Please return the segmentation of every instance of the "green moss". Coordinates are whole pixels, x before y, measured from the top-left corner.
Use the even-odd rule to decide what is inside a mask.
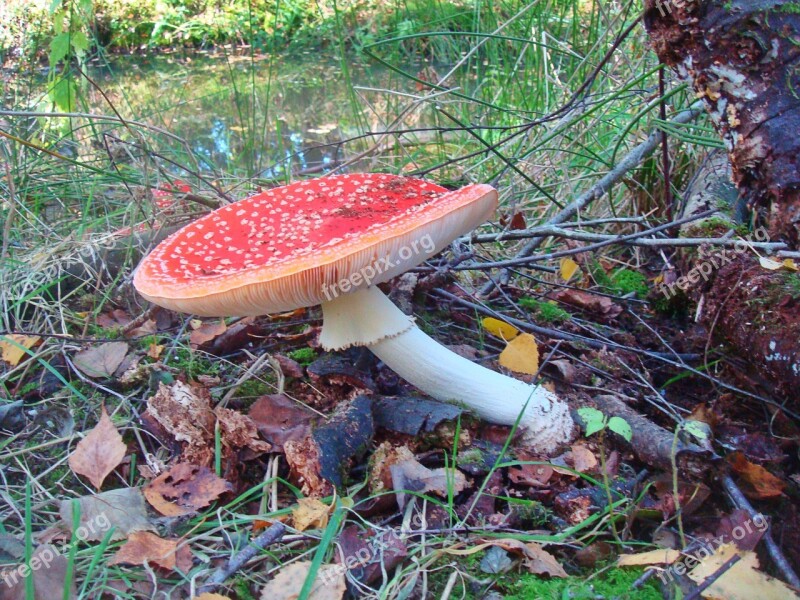
[[[535,317],[542,322],[551,323],[559,323],[567,321],[571,318],[571,314],[557,306],[556,304],[550,302],[538,300],[530,297],[526,297],[519,300],[519,305],[533,312]]]
[[[254,378],[246,381],[238,388],[236,395],[239,398],[244,398],[255,399],[261,396],[272,393],[273,388],[267,383],[259,379]]]
[[[189,348],[185,347],[177,347],[169,359],[165,364],[192,379],[200,375],[215,375],[219,373],[220,365],[218,362],[212,362],[203,355],[193,351]]]
[[[630,269],[622,268],[615,272],[611,278],[612,282],[611,289],[621,295],[625,295],[634,292],[637,298],[644,298],[648,295],[650,288],[646,276],[636,271]]]
[[[648,581],[637,590],[630,589],[632,585],[643,573],[638,569],[610,569],[589,580],[577,577],[544,579],[535,575],[521,574],[511,585],[510,593],[504,595],[505,600],[554,599],[569,598],[575,600],[615,599],[622,600],[632,599],[641,600],[663,600],[654,577]]]
[[[287,355],[288,357],[304,366],[307,366],[317,358],[317,354],[315,350],[311,348],[301,348],[296,350],[290,351]]]

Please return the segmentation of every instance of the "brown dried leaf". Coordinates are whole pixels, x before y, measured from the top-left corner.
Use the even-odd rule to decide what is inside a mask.
[[[189,514],[209,505],[225,492],[233,491],[231,484],[223,479],[218,477],[209,468],[185,463],[179,463],[149,483],[144,489],[144,494],[149,503],[162,514],[169,517],[174,517]]]
[[[190,548],[185,544],[180,545],[182,540],[176,539],[165,539],[149,532],[138,532],[130,535],[127,542],[121,547],[108,563],[109,565],[122,564],[140,565],[150,563],[167,570],[179,570],[184,573],[188,572],[192,565],[192,558]]]
[[[530,573],[555,577],[569,577],[555,557],[545,551],[541,545],[535,542],[526,543],[512,538],[503,538],[484,542],[466,550],[456,549],[446,549],[445,553],[464,556],[474,554],[492,546],[496,546],[523,557],[523,563]]]
[[[108,342],[98,346],[86,349],[76,354],[73,359],[74,364],[82,373],[91,378],[103,378],[110,377],[120,365],[128,352],[130,346],[125,342]]]
[[[75,450],[69,457],[68,464],[74,473],[87,477],[99,491],[105,478],[122,462],[127,450],[117,429],[107,414],[105,407],[102,407],[100,421],[77,445]]]
[[[297,508],[293,509],[292,514],[294,521],[294,528],[300,531],[304,531],[309,528],[324,529],[327,525],[331,507],[315,498],[299,498]]]
[[[158,328],[157,321],[153,319],[149,319],[142,323],[141,325],[130,330],[125,333],[125,337],[130,338],[136,338],[154,334],[158,332]]]
[[[574,470],[583,473],[592,471],[598,466],[598,459],[590,449],[585,444],[576,444],[571,447],[568,460],[571,460]]]
[[[224,333],[228,329],[224,321],[221,320],[217,322],[204,322],[197,328],[192,331],[189,338],[191,347],[196,348],[204,344],[213,340]]]
[[[608,297],[596,295],[591,293],[576,289],[565,289],[554,294],[554,298],[568,304],[603,316],[610,319],[619,315],[622,311],[622,307],[616,304]]]
[[[464,474],[455,469],[440,468],[430,469],[421,464],[413,456],[399,462],[394,463],[389,467],[392,479],[393,489],[397,491],[398,504],[403,508],[405,500],[403,490],[412,491],[420,493],[433,492],[441,496],[446,496],[451,488],[455,494],[460,493],[467,486],[467,480]]]
[[[269,583],[262,588],[261,600],[296,600],[309,573],[311,565],[310,561],[293,562],[282,568]],[[345,569],[339,565],[322,565],[319,570],[310,594],[307,600],[341,600],[346,590],[345,575]]]
[[[311,410],[283,395],[275,394],[262,396],[250,407],[249,416],[254,422],[261,435],[273,445],[275,451],[282,451],[285,443],[291,440],[301,440],[309,434],[311,429],[310,424],[315,415]]]
[[[734,452],[728,459],[734,471],[740,476],[743,481],[742,491],[751,498],[760,499],[776,497],[782,495],[785,486],[784,482],[759,465],[749,462],[741,452]]]

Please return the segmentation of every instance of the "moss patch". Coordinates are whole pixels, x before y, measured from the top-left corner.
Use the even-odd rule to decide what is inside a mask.
[[[543,322],[552,323],[560,323],[568,320],[572,317],[570,313],[562,309],[555,304],[547,301],[543,301],[528,297],[519,299],[519,305],[533,312],[535,317]]]
[[[631,589],[632,584],[641,576],[641,569],[610,569],[589,580],[576,577],[561,579],[546,579],[530,574],[523,574],[512,584],[510,593],[504,595],[506,600],[528,600],[532,598],[551,599],[569,598],[575,600],[611,599],[662,600],[663,597],[659,590],[656,582],[652,579],[636,590]]]

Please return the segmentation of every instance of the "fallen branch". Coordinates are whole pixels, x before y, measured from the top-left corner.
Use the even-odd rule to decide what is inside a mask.
[[[256,555],[259,551],[281,539],[286,531],[286,527],[280,522],[276,522],[249,543],[248,548],[246,548],[231,558],[225,566],[217,569],[207,582],[198,589],[198,593],[210,592],[214,590],[218,587],[228,578],[237,571]]]

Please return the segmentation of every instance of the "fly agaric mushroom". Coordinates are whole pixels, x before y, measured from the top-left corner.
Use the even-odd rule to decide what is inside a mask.
[[[472,230],[493,215],[498,201],[496,190],[487,185],[469,185],[453,192],[424,180],[382,174],[355,174],[324,177],[272,189],[213,211],[180,230],[158,245],[138,266],[133,285],[147,299],[163,307],[204,316],[237,316],[267,314],[321,304],[324,316],[320,344],[330,351],[355,345],[366,346],[400,376],[438,400],[460,402],[489,422],[511,425],[519,419],[526,447],[546,452],[568,439],[573,425],[567,405],[541,386],[533,386],[475,364],[456,354],[426,335],[376,287],[430,258],[456,238]]]

